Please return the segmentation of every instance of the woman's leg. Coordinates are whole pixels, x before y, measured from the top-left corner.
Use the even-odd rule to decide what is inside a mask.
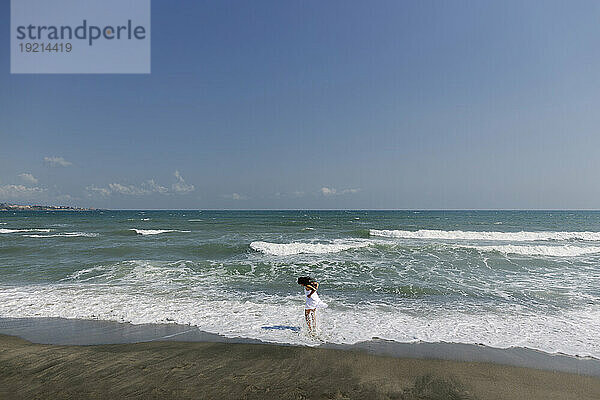
[[[315,322],[314,315],[314,309],[305,309],[305,319],[308,327],[309,333],[313,333],[313,331],[316,327],[314,323]]]
[[[311,309],[305,309],[305,318],[308,328],[309,332],[312,331],[311,325],[310,314]]]

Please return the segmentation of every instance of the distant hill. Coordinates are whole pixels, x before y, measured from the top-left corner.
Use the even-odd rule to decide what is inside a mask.
[[[0,211],[86,211],[97,210],[93,208],[81,208],[66,206],[58,206],[36,205],[23,205],[4,203],[0,203]]]

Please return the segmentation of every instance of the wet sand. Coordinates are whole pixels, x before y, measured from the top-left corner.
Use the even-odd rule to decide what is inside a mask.
[[[196,327],[171,323],[165,324],[134,324],[110,321],[54,318],[0,318],[0,334],[20,337],[34,343],[68,345],[85,345],[131,343],[158,341],[209,342],[269,344],[259,340],[236,337],[227,337],[203,331]],[[490,347],[482,345],[440,342],[436,343],[417,342],[413,343],[402,343],[379,339],[348,345],[325,343],[319,347],[343,350],[356,350],[376,355],[382,355],[400,358],[410,358],[476,362],[487,362],[498,364],[595,376],[600,377],[600,360],[588,357],[576,357],[558,354],[551,354],[536,350],[519,347],[504,349]],[[260,327],[267,330],[280,327]]]
[[[573,374],[485,363],[414,359],[378,356],[358,351],[258,344],[206,342],[154,342],[80,346],[34,344],[19,338],[1,335],[0,340],[0,399],[127,399],[131,398],[154,399],[451,399],[600,399],[600,378]]]
[[[53,318],[0,318],[0,399],[125,399],[129,398],[154,399],[404,399],[600,399],[600,360],[551,354],[524,348],[498,349],[477,345],[445,343],[404,343],[376,340],[349,345],[326,344],[317,348],[267,344],[243,338],[229,338],[201,331],[195,327],[173,324],[150,324],[138,325],[106,321]]]

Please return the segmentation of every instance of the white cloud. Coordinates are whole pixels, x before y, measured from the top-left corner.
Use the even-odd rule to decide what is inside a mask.
[[[179,194],[184,194],[195,190],[194,185],[186,184],[184,179],[178,171],[175,171],[175,177],[177,178],[177,182],[173,184],[171,190],[167,187],[160,185],[153,179],[148,180],[139,185],[134,185],[124,184],[116,182],[108,184],[108,187],[100,187],[93,185],[86,187],[86,190],[91,194],[95,193],[104,196],[108,196],[112,194],[119,194],[129,196],[140,196],[154,194],[158,194],[169,195],[174,193]]]
[[[28,187],[21,185],[4,185],[0,187],[0,199],[8,199],[31,198],[46,192],[48,189],[37,187]]]
[[[139,186],[131,185],[125,185],[118,183],[113,183],[109,184],[109,189],[111,192],[118,193],[126,195],[146,195],[156,193],[164,194],[168,193],[168,188],[159,185],[152,179],[143,183]]]
[[[119,194],[136,196],[137,195],[146,195],[154,192],[152,190],[144,187],[140,187],[133,185],[125,185],[118,183],[110,183],[108,186],[110,192],[115,193],[119,193]]]
[[[38,183],[38,179],[35,178],[32,174],[28,173],[19,174],[19,177],[25,181],[29,183],[33,183],[34,184]]]
[[[340,194],[352,194],[360,192],[361,189],[359,188],[349,188],[349,189],[342,190]]]
[[[168,188],[160,185],[156,183],[153,179],[151,179],[141,185],[146,189],[144,190],[149,190],[149,193],[158,193],[165,194],[168,192]]]
[[[234,200],[246,200],[248,197],[244,195],[242,195],[238,193],[231,193],[233,194],[228,194],[223,196],[223,197]]]
[[[352,188],[340,190],[333,188],[325,187],[321,187],[320,191],[323,195],[327,197],[337,195],[352,194],[357,193],[361,190],[357,188]]]
[[[320,190],[323,195],[326,196],[331,196],[336,194],[336,189],[334,188],[322,187]]]
[[[174,175],[178,181],[172,185],[172,190],[177,193],[182,194],[191,192],[195,190],[195,189],[194,185],[188,184],[187,185],[184,179],[181,175],[177,169],[174,173]]]
[[[132,185],[125,185],[118,183],[111,183],[108,185],[109,189],[108,188],[109,193],[118,193],[126,195],[129,195],[144,194],[140,189]]]
[[[44,162],[48,163],[51,166],[59,166],[66,167],[72,165],[72,163],[66,160],[62,157],[44,157]]]
[[[297,191],[287,192],[277,192],[273,195],[277,198],[297,198],[302,197],[306,194],[305,193],[304,191],[295,190]]]
[[[97,193],[103,196],[107,196],[111,194],[111,192],[109,189],[105,188],[97,187],[93,185],[86,187],[86,190],[89,190],[87,191]]]

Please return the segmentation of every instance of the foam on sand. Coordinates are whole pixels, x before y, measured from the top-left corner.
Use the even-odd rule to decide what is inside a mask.
[[[415,231],[399,230],[384,230],[370,229],[370,235],[375,236],[392,238],[413,239],[430,239],[453,240],[474,240],[497,241],[546,241],[550,240],[559,241],[571,240],[592,241],[600,241],[600,232],[591,232],[587,231],[581,232],[560,232],[546,231],[530,232],[526,231],[516,232],[465,231],[457,230],[450,231],[440,230],[419,230]]]

